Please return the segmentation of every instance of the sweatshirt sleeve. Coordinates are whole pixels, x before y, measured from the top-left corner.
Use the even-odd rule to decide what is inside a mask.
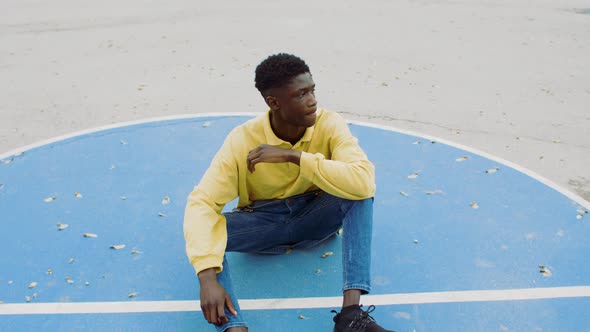
[[[231,133],[215,156],[200,182],[193,190],[188,197],[184,218],[184,233],[186,244],[186,252],[189,260],[197,274],[203,270],[210,268],[215,268],[218,274],[222,269],[222,264],[227,242],[226,220],[221,211],[226,204],[238,196],[238,173],[237,164],[232,153],[232,136]]]
[[[333,195],[347,199],[358,200],[374,197],[375,191],[375,183],[374,166],[360,147],[357,140],[351,133],[346,123],[342,117],[336,114],[330,121],[334,125],[330,131],[325,133],[325,138],[329,143],[332,156],[330,160],[320,153],[301,152],[300,169],[301,175],[323,190]]]

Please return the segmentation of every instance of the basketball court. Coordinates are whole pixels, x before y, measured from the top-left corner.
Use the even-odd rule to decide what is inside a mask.
[[[185,201],[229,131],[256,114],[207,114],[159,118],[98,128],[48,140],[0,155],[0,243],[3,253],[0,265],[0,329],[4,331],[67,331],[83,329],[89,331],[214,331],[200,313],[198,281],[185,255],[182,228]],[[372,270],[373,293],[362,298],[363,305],[378,305],[373,315],[383,326],[400,331],[590,331],[590,319],[586,309],[590,302],[590,264],[586,263],[590,246],[590,207],[586,201],[520,166],[454,142],[374,124],[351,122],[350,129],[376,167],[377,191],[375,198]],[[345,232],[317,248],[275,256],[228,253],[236,291],[251,331],[332,331],[331,311],[341,305],[341,238]],[[335,253],[322,259],[325,252]]]

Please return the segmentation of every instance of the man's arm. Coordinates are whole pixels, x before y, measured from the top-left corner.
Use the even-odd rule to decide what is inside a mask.
[[[374,166],[360,147],[357,140],[351,133],[344,119],[336,113],[332,113],[330,119],[325,119],[333,125],[329,132],[323,134],[330,146],[331,160],[320,153],[312,153],[302,152],[300,162],[300,171],[302,176],[310,181],[324,191],[339,197],[356,200],[373,197],[375,193],[375,173]]]
[[[364,199],[374,196],[375,190],[375,184],[374,167],[360,147],[357,140],[351,133],[343,118],[334,113],[333,118],[329,119],[334,127],[328,128],[330,132],[322,133],[330,147],[332,154],[331,159],[327,159],[320,152],[315,154],[289,149],[280,148],[264,144],[250,151],[247,158],[247,164],[250,172],[254,172],[256,164],[261,162],[276,163],[290,162],[300,166],[301,175],[323,190],[333,195],[349,199]]]
[[[228,321],[224,309],[225,305],[235,315],[237,314],[229,295],[217,280],[216,274],[222,270],[222,264],[227,242],[226,220],[221,212],[226,203],[235,198],[238,191],[237,172],[237,165],[233,157],[231,139],[231,133],[212,161],[210,166],[203,176],[200,182],[189,195],[185,211],[184,228],[187,255],[199,278],[201,307],[204,316],[208,322],[218,325],[223,324]]]

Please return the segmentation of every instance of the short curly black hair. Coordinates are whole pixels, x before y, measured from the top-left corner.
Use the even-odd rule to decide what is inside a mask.
[[[271,55],[264,60],[256,67],[255,74],[255,87],[264,95],[269,89],[281,87],[288,83],[293,78],[301,74],[311,72],[305,61],[295,55],[284,53],[280,53]]]

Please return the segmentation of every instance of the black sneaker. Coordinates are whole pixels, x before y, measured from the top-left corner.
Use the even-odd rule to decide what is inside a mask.
[[[395,331],[385,329],[378,325],[374,319],[369,314],[375,310],[375,306],[373,305],[369,306],[365,312],[360,308],[363,306],[354,305],[342,308],[340,313],[334,310],[331,311],[336,314],[333,320],[335,324],[333,332],[393,332]]]

